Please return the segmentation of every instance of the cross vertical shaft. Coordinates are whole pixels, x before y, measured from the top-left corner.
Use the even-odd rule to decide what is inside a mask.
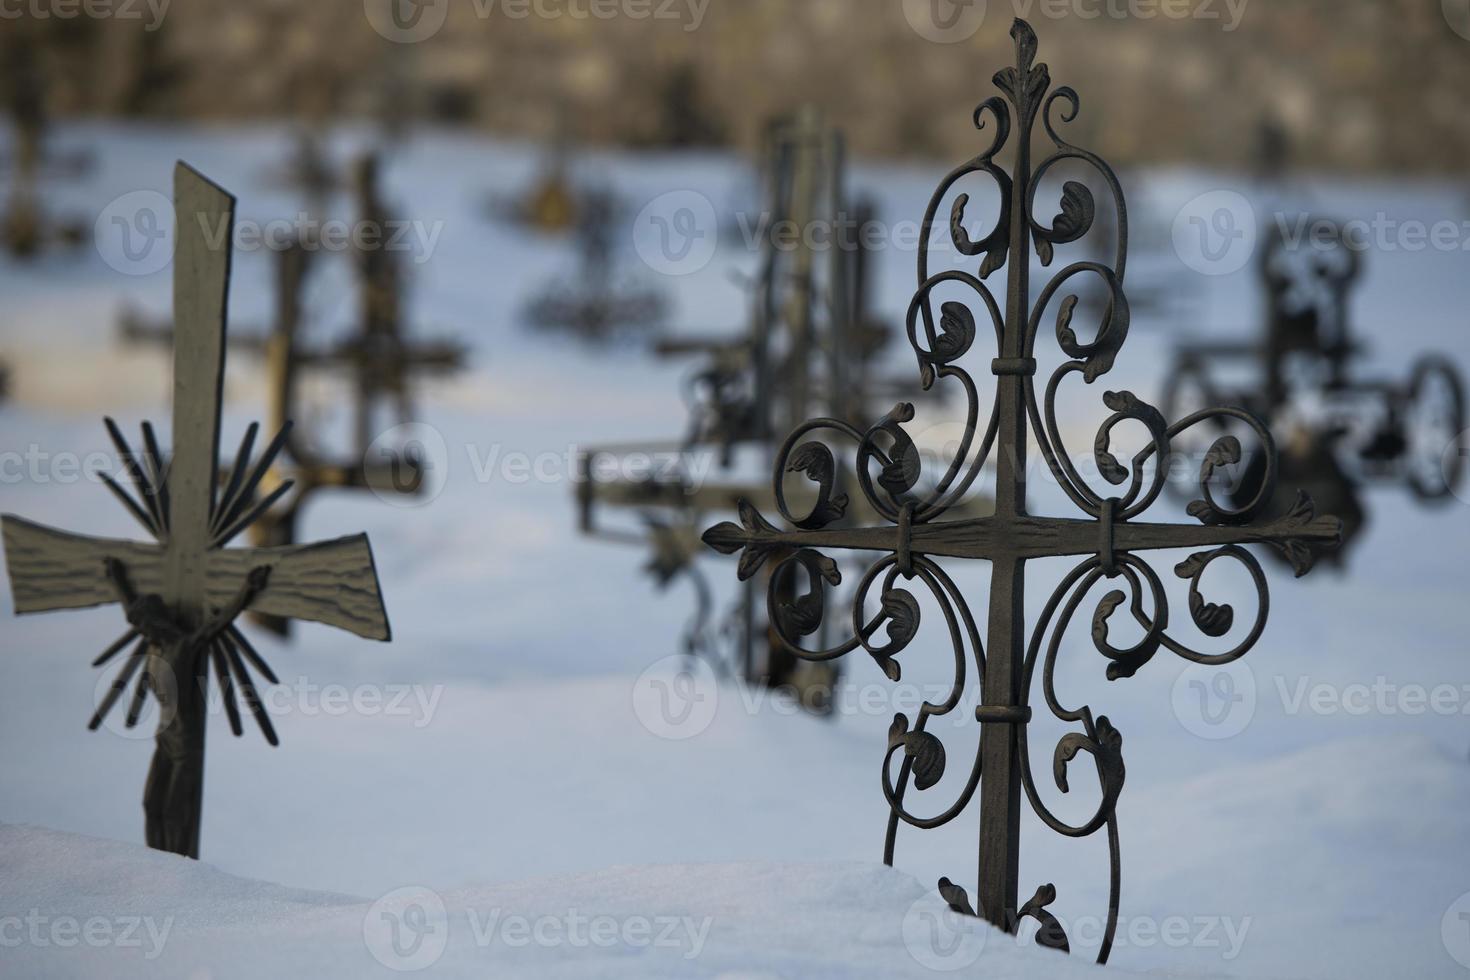
[[[174,454],[168,475],[170,506],[165,594],[187,618],[202,619],[206,562],[215,489],[224,365],[227,296],[235,199],[180,163],[176,183],[176,228],[174,289],[175,345],[173,416]]]
[[[175,213],[176,217],[174,295],[175,349],[173,412],[173,437],[175,452],[168,478],[170,507],[163,593],[182,625],[195,630],[207,620],[207,562],[215,493],[224,366],[227,293],[231,265],[234,198],[180,162],[176,171]],[[178,726],[177,739],[188,746],[186,765],[198,767],[192,779],[191,813],[168,815],[189,828],[186,855],[197,858],[203,805],[203,765],[205,745],[207,660],[204,651],[198,651],[173,679],[173,716],[162,715],[160,726]]]
[[[1021,780],[1016,725],[1003,722],[983,725],[980,749],[982,770],[978,892],[981,915],[1001,929],[1014,929],[1018,896]],[[987,632],[987,660],[982,692],[984,705],[1008,708],[1020,703],[1020,669],[1024,656],[1024,559],[1004,556],[993,561]],[[1018,107],[1018,136],[1011,189],[1007,304],[1000,357],[1013,364],[1022,360],[1030,302],[1029,289],[1030,228],[1026,219],[1030,164],[1030,117],[1025,106]],[[995,520],[1003,522],[1026,516],[1026,471],[1027,421],[1021,375],[997,371],[997,455]]]

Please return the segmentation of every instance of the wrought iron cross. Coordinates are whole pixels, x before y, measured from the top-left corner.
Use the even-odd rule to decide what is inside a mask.
[[[920,582],[944,615],[955,654],[955,680],[945,701],[923,703],[915,722],[896,714],[883,764],[883,789],[891,809],[883,859],[891,865],[899,822],[926,829],[948,824],[980,796],[977,902],[946,877],[939,888],[954,910],[978,915],[1011,932],[1026,915],[1040,921],[1039,942],[1066,950],[1068,939],[1046,906],[1056,897],[1050,884],[1020,905],[1019,829],[1023,798],[1055,832],[1078,838],[1106,829],[1111,862],[1110,909],[1098,961],[1107,960],[1117,922],[1120,868],[1115,806],[1125,777],[1119,732],[1089,707],[1063,708],[1052,685],[1056,657],[1071,618],[1097,582],[1107,578],[1127,587],[1106,593],[1092,616],[1092,643],[1106,659],[1109,680],[1131,676],[1164,647],[1197,664],[1224,664],[1248,652],[1263,630],[1267,607],[1265,578],[1247,543],[1267,543],[1287,553],[1299,575],[1311,568],[1314,547],[1333,545],[1340,534],[1336,518],[1316,517],[1306,496],[1282,519],[1255,523],[1275,476],[1275,449],[1265,425],[1241,409],[1207,409],[1169,425],[1158,411],[1125,390],[1103,395],[1108,415],[1092,449],[1101,476],[1121,492],[1100,493],[1081,477],[1066,451],[1056,422],[1055,397],[1060,384],[1074,374],[1090,384],[1111,369],[1128,331],[1129,308],[1122,289],[1128,229],[1122,189],[1107,163],[1061,138],[1053,108],[1064,102],[1061,123],[1076,118],[1080,98],[1068,86],[1050,90],[1049,69],[1035,62],[1037,40],[1029,25],[1018,19],[1012,27],[1017,63],[993,76],[1003,96],[991,96],[975,112],[976,127],[992,131],[990,147],[943,179],[926,211],[918,258],[918,285],[906,324],[926,391],[942,378],[959,383],[968,401],[967,426],[956,455],[930,491],[917,493],[922,459],[903,425],[914,417],[907,403],[865,431],[831,418],[799,425],[778,453],[773,481],[778,508],[794,530],[780,530],[743,502],[739,524],[723,523],[705,532],[704,541],[723,554],[740,553],[739,577],[746,580],[774,559],[767,602],[778,639],[800,657],[829,661],[862,647],[897,682],[899,654],[918,633],[921,604],[897,579]],[[1221,505],[1210,492],[1215,471],[1241,460],[1241,443],[1229,434],[1215,441],[1200,471],[1201,498],[1188,507],[1199,526],[1141,522],[1165,485],[1172,437],[1202,421],[1231,418],[1254,434],[1269,461],[1267,487],[1243,509]],[[1176,566],[1176,575],[1189,581],[1189,617],[1206,637],[1225,638],[1235,624],[1234,609],[1206,601],[1199,588],[1206,569],[1222,557],[1243,565],[1257,587],[1260,607],[1244,638],[1232,649],[1213,655],[1195,651],[1172,635],[1163,583],[1138,551],[1203,548]],[[1056,246],[1077,242],[1092,228],[1096,211],[1093,194],[1080,182],[1064,183],[1060,212],[1048,228],[1032,217],[1036,188],[1052,167],[1068,159],[1089,167],[1108,185],[1117,213],[1114,262],[1079,261],[1058,271],[1032,302],[1029,279],[1032,248],[1044,267],[1052,263]],[[1069,764],[1083,752],[1093,757],[1101,798],[1092,819],[1072,825],[1055,816],[1037,793],[1027,743],[1032,681],[1040,665],[1046,706],[1062,721],[1082,726],[1061,738],[1052,756],[1055,782],[1066,793]],[[910,781],[919,793],[937,786],[945,772],[945,747],[925,725],[957,709],[966,690],[967,649],[979,678],[979,749],[968,779],[953,804],[933,816],[917,816],[904,803]],[[975,173],[994,179],[1001,199],[996,226],[978,242],[966,230],[967,194],[957,194],[948,221],[954,247],[965,257],[983,256],[977,275],[959,269],[930,273],[927,242],[938,208],[961,179]],[[1109,293],[1101,324],[1090,343],[1071,329],[1077,296],[1066,295],[1058,307],[1055,338],[1066,360],[1052,373],[1038,402],[1036,346],[1042,316],[1064,285],[1077,276],[1096,276]],[[799,643],[820,629],[824,590],[841,582],[837,564],[818,549],[881,551],[856,587],[850,638],[825,650],[804,650]],[[835,462],[830,448],[806,435],[821,428],[857,441],[856,476],[862,495],[890,526],[827,530],[847,509],[847,499],[833,493]],[[934,293],[941,289],[972,294],[995,330],[995,400],[983,431],[977,385],[960,361],[978,339],[972,302],[944,301],[935,324]],[[1035,440],[1052,474],[1084,518],[1036,517],[1027,510],[1027,438]],[[963,595],[936,558],[983,559],[993,565],[985,643]],[[1023,598],[1026,562],[1065,555],[1083,559],[1063,578],[1028,635]],[[939,520],[965,496],[986,465],[995,449],[995,515],[972,520]],[[1109,450],[1114,428],[1126,421],[1146,428],[1149,441],[1126,468]],[[791,513],[784,485],[787,473],[801,473],[817,485],[817,503],[804,517]],[[1109,641],[1110,618],[1126,607],[1144,636],[1123,648]],[[1033,169],[1030,146],[1037,117],[1056,149]],[[1008,273],[1003,307],[984,280],[1004,265]],[[1014,129],[1013,164],[1009,173],[995,161]],[[866,599],[881,578],[880,610],[869,619]],[[797,572],[804,573],[807,594],[782,589]]]
[[[272,746],[277,740],[245,662],[274,684],[276,678],[232,621],[246,607],[268,614],[325,623],[371,639],[388,640],[390,635],[369,544],[364,534],[306,546],[231,550],[224,547],[291,489],[287,482],[257,501],[256,491],[286,439],[287,425],[252,467],[250,458],[258,426],[249,426],[227,486],[217,494],[217,463],[235,199],[182,163],[175,173],[177,231],[174,276],[175,345],[172,460],[163,458],[149,423],[143,423],[144,453],[135,456],[110,418],[106,424],[139,494],[137,499],[104,474],[102,480],[153,537],[153,543],[82,537],[6,515],[0,523],[16,613],[28,613],[122,603],[131,628],[93,662],[99,667],[132,645],[115,681],[89,723],[95,729],[142,668],[126,721],[135,723],[150,689],[161,703],[157,747],[144,796],[149,846],[198,857],[208,670],[213,665],[232,731],[242,734],[235,685]]]

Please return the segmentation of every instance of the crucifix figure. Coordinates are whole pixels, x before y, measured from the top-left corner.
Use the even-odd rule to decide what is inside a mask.
[[[1090,635],[1112,681],[1132,676],[1164,648],[1199,665],[1225,664],[1247,653],[1262,633],[1267,612],[1266,577],[1246,544],[1263,543],[1284,551],[1300,576],[1311,568],[1316,549],[1336,544],[1340,522],[1316,515],[1305,494],[1279,519],[1259,520],[1275,479],[1275,450],[1267,426],[1242,409],[1206,409],[1173,423],[1128,391],[1107,391],[1101,399],[1109,411],[1090,449],[1106,490],[1080,475],[1055,418],[1058,387],[1075,375],[1088,385],[1111,370],[1129,329],[1129,308],[1123,289],[1128,226],[1121,187],[1108,164],[1058,133],[1081,109],[1072,88],[1051,89],[1048,68],[1035,62],[1037,39],[1029,25],[1018,19],[1011,29],[1017,64],[993,76],[999,91],[976,109],[975,125],[990,135],[989,147],[945,177],[929,203],[919,238],[918,286],[906,325],[925,391],[943,379],[964,390],[968,420],[953,459],[930,489],[919,491],[922,464],[903,425],[913,419],[913,406],[903,403],[866,431],[839,419],[814,419],[796,427],[777,455],[773,479],[777,510],[795,529],[782,531],[742,502],[739,521],[709,528],[703,539],[722,554],[740,554],[738,576],[746,581],[771,562],[767,603],[777,640],[799,657],[825,662],[862,648],[893,682],[901,678],[899,656],[919,633],[921,610],[938,608],[953,650],[954,677],[945,697],[923,703],[914,719],[899,712],[890,729],[881,779],[889,814],[883,859],[891,865],[900,822],[926,830],[950,823],[979,798],[978,887],[974,894],[944,877],[939,892],[952,907],[1014,933],[1022,916],[1038,920],[1040,943],[1067,950],[1069,940],[1048,907],[1057,896],[1048,883],[1020,903],[1020,812],[1027,802],[1048,828],[1071,838],[1107,832],[1111,901],[1098,959],[1106,961],[1117,925],[1120,865],[1116,805],[1125,776],[1119,731],[1089,706],[1065,707],[1054,689],[1055,661],[1074,614],[1099,582],[1117,585],[1096,601]],[[1269,466],[1263,491],[1239,508],[1220,503],[1210,491],[1215,471],[1239,464],[1244,449],[1234,433],[1217,438],[1200,469],[1200,498],[1187,508],[1197,526],[1138,520],[1157,501],[1167,478],[1171,439],[1193,425],[1231,419],[1256,441]],[[1057,271],[1031,302],[1031,258],[1050,267],[1058,247],[1079,241],[1092,229],[1097,208],[1091,189],[1077,180],[1062,184],[1060,212],[1048,227],[1034,218],[1036,187],[1063,160],[1090,169],[1105,186],[1116,214],[1113,262],[1078,261]],[[1069,792],[1072,763],[1086,754],[1098,779],[1098,805],[1089,819],[1073,824],[1057,816],[1037,790],[1027,740],[1033,679],[1040,673],[1045,706],[1059,720],[1076,726],[1049,753],[1056,790]],[[972,767],[921,800],[946,797],[937,809],[915,812],[907,791],[928,792],[944,782],[947,752],[929,725],[964,703],[970,669],[976,674],[978,742]],[[1035,379],[1042,318],[1070,279],[1096,276],[1110,296],[1090,341],[1072,328],[1078,297],[1062,292],[1056,311],[1054,339],[1063,356],[1039,399]],[[801,644],[821,629],[825,591],[842,580],[836,563],[822,549],[879,552],[856,586],[848,638],[817,650]],[[1197,549],[1173,568],[1189,584],[1188,619],[1206,639],[1238,643],[1218,654],[1196,651],[1176,632],[1162,579],[1137,553],[1161,549]],[[856,486],[887,526],[831,528],[849,507],[838,494],[833,451],[808,435],[820,429],[857,442]],[[1027,441],[1035,441],[1060,489],[1084,517],[1034,517],[1028,505]],[[1216,562],[1245,569],[1260,598],[1254,618],[1238,617],[1232,605],[1206,601],[1201,580]],[[984,638],[961,590],[937,559],[988,560],[992,574]],[[1075,561],[1028,631],[1024,590],[1028,561],[1071,556]],[[994,182],[1000,201],[996,223],[982,239],[972,238],[961,181]],[[978,275],[964,268],[931,271],[929,245],[939,207],[953,195],[947,226],[957,255],[979,259]],[[994,516],[941,520],[967,495],[995,450]],[[980,386],[961,362],[982,335],[993,338],[994,401],[983,424]],[[1146,443],[1126,466],[1113,455],[1114,430],[1121,425],[1146,432]],[[812,509],[794,514],[784,480],[798,472],[817,486]],[[1034,169],[1030,156],[1037,117],[1055,149]],[[1003,302],[984,281],[1003,266],[1007,269]],[[996,159],[1013,135],[1009,173]]]
[[[89,722],[95,730],[141,669],[126,720],[135,725],[150,689],[161,702],[157,747],[144,799],[149,846],[198,857],[208,676],[212,664],[232,732],[242,734],[236,690],[272,746],[278,741],[246,663],[271,684],[275,676],[233,621],[245,609],[332,625],[369,639],[388,640],[390,634],[367,536],[358,535],[312,545],[249,549],[225,547],[291,489],[287,481],[257,501],[256,491],[285,442],[289,425],[276,436],[256,463],[250,459],[258,426],[248,429],[227,483],[217,487],[218,449],[235,199],[182,163],[175,172],[176,250],[174,261],[175,342],[172,458],[164,457],[149,423],[142,424],[144,453],[135,455],[112,420],[106,424],[138,497],[105,474],[99,476],[154,540],[150,543],[83,537],[6,515],[0,523],[16,613],[20,614],[121,603],[130,628],[93,662],[99,667],[129,648],[116,679]]]

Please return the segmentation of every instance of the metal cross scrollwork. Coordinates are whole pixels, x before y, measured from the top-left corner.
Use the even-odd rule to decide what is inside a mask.
[[[1168,424],[1160,412],[1126,390],[1102,395],[1107,410],[1091,451],[1099,473],[1114,489],[1100,492],[1080,475],[1064,444],[1056,413],[1057,389],[1075,374],[1090,385],[1111,370],[1129,329],[1129,308],[1123,289],[1128,224],[1121,186],[1103,159],[1062,139],[1058,127],[1077,118],[1081,100],[1069,86],[1052,89],[1047,66],[1036,63],[1037,39],[1029,25],[1018,19],[1011,29],[1018,62],[993,76],[999,91],[975,110],[976,127],[991,134],[990,146],[945,177],[930,201],[920,235],[917,288],[906,325],[925,391],[943,379],[962,388],[967,400],[967,428],[943,474],[921,493],[922,458],[904,425],[915,417],[912,405],[902,404],[866,431],[837,419],[813,419],[795,429],[778,454],[773,478],[777,508],[794,529],[779,529],[742,501],[739,522],[719,524],[703,539],[722,554],[740,553],[739,578],[748,579],[774,560],[767,600],[778,641],[798,656],[822,662],[863,648],[893,682],[900,678],[899,656],[919,632],[921,604],[911,588],[916,581],[943,614],[954,652],[954,680],[946,698],[894,718],[883,766],[883,787],[890,809],[883,860],[891,865],[900,822],[926,830],[950,823],[979,795],[978,889],[974,897],[945,877],[939,888],[952,907],[1014,932],[1024,916],[1038,920],[1042,944],[1066,950],[1068,939],[1048,909],[1057,893],[1048,883],[1020,904],[1019,832],[1023,798],[1050,829],[1076,839],[1105,831],[1110,855],[1110,907],[1098,960],[1106,961],[1117,925],[1120,867],[1116,805],[1124,780],[1121,733],[1088,706],[1064,708],[1052,683],[1059,648],[1076,611],[1098,582],[1118,583],[1094,607],[1091,636],[1110,681],[1130,677],[1164,648],[1197,664],[1220,665],[1242,657],[1262,635],[1268,604],[1265,575],[1245,544],[1264,543],[1285,553],[1300,576],[1311,568],[1317,549],[1335,546],[1341,529],[1336,518],[1316,516],[1305,494],[1288,514],[1270,521],[1258,520],[1275,480],[1275,449],[1268,428],[1244,409],[1211,408]],[[1187,508],[1197,524],[1148,523],[1140,519],[1159,498],[1167,476],[1171,439],[1193,426],[1225,420],[1252,434],[1267,461],[1268,477],[1257,498],[1236,508],[1213,495],[1216,472],[1242,460],[1240,439],[1228,433],[1214,441],[1200,468],[1200,497]],[[1063,161],[1090,169],[1106,184],[1116,209],[1114,262],[1078,261],[1056,272],[1031,303],[1031,254],[1049,268],[1059,247],[1081,240],[1093,226],[1097,203],[1084,183],[1066,181],[1059,213],[1049,226],[1034,219],[1036,188]],[[1069,792],[1069,765],[1084,753],[1092,758],[1100,797],[1091,819],[1072,824],[1055,815],[1038,793],[1027,738],[1038,671],[1046,708],[1064,723],[1081,727],[1061,737],[1051,755],[1057,789]],[[921,794],[939,784],[945,772],[945,746],[926,726],[960,706],[971,662],[979,680],[979,747],[968,778],[949,807],[928,817],[910,810],[909,787]],[[931,272],[928,246],[937,211],[963,177],[993,179],[1001,198],[995,226],[983,239],[972,239],[965,223],[969,194],[956,193],[948,223],[955,250],[980,262],[978,275],[959,269]],[[1069,281],[1094,276],[1108,292],[1100,324],[1089,342],[1071,326],[1078,297],[1062,294],[1053,334],[1064,358],[1037,393],[1037,346],[1043,317]],[[825,591],[842,580],[828,549],[882,552],[855,587],[850,637],[823,650],[800,646],[820,629]],[[1138,553],[1162,549],[1198,549],[1173,569],[1189,585],[1188,608],[1193,625],[1209,639],[1244,634],[1230,650],[1199,652],[1175,637],[1162,579]],[[810,434],[822,430],[857,442],[855,486],[886,526],[830,529],[851,504],[836,488],[834,455]],[[1206,600],[1201,583],[1207,569],[1225,559],[1244,567],[1259,594],[1255,617],[1238,623],[1233,607]],[[1035,441],[1053,478],[1083,517],[1034,517],[1027,508],[1027,439]],[[986,559],[992,567],[985,641],[964,596],[937,559]],[[1068,556],[1081,559],[1064,577],[1028,631],[1023,598],[1026,562]],[[988,423],[981,427],[979,385],[961,362],[978,340],[977,312],[993,326],[995,392]],[[946,521],[995,455],[994,516]],[[805,516],[791,513],[784,481],[798,472],[816,485],[816,502]],[[1148,441],[1126,467],[1110,451],[1117,426],[1145,429]],[[1123,646],[1109,627],[1115,612],[1129,612],[1142,638]],[[1038,118],[1054,149],[1033,169],[1032,131]],[[1004,266],[1007,290],[1002,305],[985,281]],[[979,301],[945,301],[934,311],[936,295],[958,290]],[[869,616],[867,599],[881,579],[878,612]],[[1009,142],[1013,161],[1008,173],[996,159]]]

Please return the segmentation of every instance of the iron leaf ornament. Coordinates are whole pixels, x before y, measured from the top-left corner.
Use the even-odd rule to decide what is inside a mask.
[[[738,520],[709,528],[703,539],[718,552],[738,555],[742,581],[773,560],[768,605],[776,641],[799,657],[824,662],[863,649],[894,682],[901,676],[899,657],[921,629],[916,590],[926,590],[949,632],[955,672],[947,696],[894,718],[883,763],[882,788],[890,807],[883,861],[892,865],[899,823],[927,830],[950,823],[980,797],[977,891],[972,895],[946,877],[939,890],[951,907],[1014,932],[1023,917],[1037,920],[1043,945],[1067,951],[1071,944],[1049,910],[1057,891],[1046,883],[1020,903],[1019,815],[1024,801],[1055,833],[1078,838],[1105,832],[1110,853],[1110,901],[1098,962],[1106,962],[1117,926],[1121,870],[1116,807],[1125,779],[1121,732],[1088,706],[1064,708],[1053,685],[1062,639],[1084,599],[1104,580],[1115,585],[1095,605],[1090,636],[1111,681],[1132,676],[1164,649],[1196,664],[1224,665],[1248,653],[1263,632],[1268,604],[1267,582],[1247,543],[1277,547],[1303,575],[1319,550],[1337,546],[1341,522],[1316,515],[1307,497],[1279,520],[1258,519],[1273,490],[1277,454],[1268,427],[1242,408],[1210,408],[1173,422],[1129,391],[1108,391],[1101,398],[1108,412],[1091,449],[1105,489],[1097,490],[1074,467],[1057,423],[1056,392],[1074,374],[1090,385],[1111,370],[1129,330],[1129,306],[1123,289],[1127,244],[1126,206],[1117,177],[1103,159],[1064,140],[1057,129],[1080,113],[1080,98],[1070,87],[1051,88],[1047,65],[1036,63],[1037,39],[1029,24],[1017,19],[1011,30],[1017,61],[993,77],[999,91],[975,110],[976,127],[992,136],[988,148],[944,177],[927,208],[918,252],[918,286],[906,318],[924,390],[942,381],[960,386],[967,398],[967,422],[953,458],[929,489],[918,494],[920,459],[903,427],[915,414],[906,403],[865,431],[830,417],[810,420],[793,431],[776,458],[773,480],[777,507],[792,529],[781,530],[744,502]],[[1200,423],[1234,426],[1254,436],[1269,472],[1260,493],[1240,507],[1225,503],[1212,493],[1215,471],[1242,459],[1237,437],[1219,437],[1203,461],[1191,525],[1142,521],[1164,488],[1172,439]],[[1052,274],[1031,306],[1030,255],[1049,268],[1059,247],[1081,240],[1093,226],[1097,203],[1084,185],[1067,181],[1051,226],[1036,222],[1036,187],[1063,160],[1089,168],[1107,185],[1118,215],[1112,262],[1078,261]],[[1073,765],[1086,755],[1098,781],[1098,803],[1090,818],[1074,824],[1055,815],[1038,793],[1027,736],[1038,673],[1045,707],[1061,722],[1079,727],[1061,738],[1052,751],[1052,781],[1063,794],[1074,789]],[[946,765],[944,745],[925,727],[959,707],[973,666],[979,690],[979,751],[963,785],[948,806],[923,815],[910,810],[909,785],[919,794],[940,784]],[[956,252],[981,259],[977,274],[955,269],[931,272],[928,245],[938,210],[958,181],[975,174],[991,177],[1001,197],[995,228],[976,242],[965,228],[966,193],[957,195],[947,222]],[[803,648],[801,640],[818,632],[826,591],[842,579],[827,550],[880,552],[856,585],[848,638],[824,649]],[[1207,639],[1243,629],[1243,639],[1220,653],[1192,649],[1172,631],[1163,580],[1139,553],[1167,549],[1193,549],[1173,573],[1189,583],[1188,618]],[[887,525],[843,529],[828,527],[845,509],[832,497],[831,457],[811,448],[818,430],[856,443],[855,485]],[[1082,517],[1036,517],[1027,511],[1027,439],[1036,441],[1048,469]],[[1201,581],[1211,565],[1228,562],[1244,568],[1258,593],[1253,618],[1206,598]],[[993,565],[985,639],[961,591],[938,562],[942,558],[987,560]],[[1028,630],[1024,602],[1025,564],[1034,558],[1077,558]],[[1079,276],[1096,279],[1109,297],[1091,341],[1071,327],[1078,297],[1062,290]],[[978,385],[961,361],[981,340],[987,320],[994,333],[994,398],[983,426]],[[994,516],[945,521],[993,458],[996,475]],[[1065,358],[1038,392],[1035,353],[1043,317],[1057,297],[1054,337]],[[789,472],[817,483],[817,502],[808,515],[792,514],[783,488]],[[1126,463],[1113,453],[1113,430],[1126,422],[1147,434],[1147,444]],[[1053,148],[1033,169],[1031,157],[1033,129],[1038,119]],[[1109,626],[1125,615],[1142,637],[1124,644]],[[942,302],[936,322],[934,292],[941,286],[974,299]],[[1004,303],[985,281],[1005,267]],[[1008,173],[995,159],[1009,143],[1013,162]],[[866,613],[874,586],[880,590],[875,614]]]

